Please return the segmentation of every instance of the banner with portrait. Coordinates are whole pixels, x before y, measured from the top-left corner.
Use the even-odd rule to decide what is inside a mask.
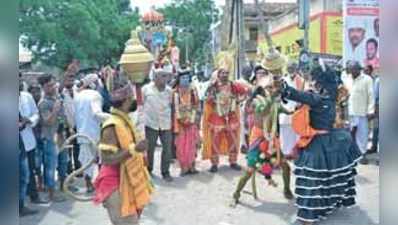
[[[344,0],[343,9],[344,24],[343,35],[343,59],[344,63],[350,60],[359,61],[363,67],[370,65],[374,68],[379,68],[379,0]]]

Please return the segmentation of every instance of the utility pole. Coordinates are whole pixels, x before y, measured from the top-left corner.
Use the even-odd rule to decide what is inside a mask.
[[[187,65],[189,61],[188,56],[189,58],[188,51],[188,33],[186,33],[187,35],[185,37],[185,62]]]
[[[274,50],[273,48],[273,44],[271,36],[269,32],[269,21],[264,18],[263,12],[259,3],[259,0],[255,0],[255,5],[257,12],[257,20],[258,20],[260,24],[259,28],[261,34],[262,33],[264,35],[268,48],[270,52]],[[265,0],[264,0],[262,2],[265,6]]]
[[[299,17],[298,25],[300,29],[304,30],[304,50],[307,50],[308,52],[309,45],[308,34],[309,30],[310,16],[310,0],[298,0],[299,6],[299,14],[298,19]]]
[[[298,27],[304,31],[303,48],[300,53],[300,59],[299,57],[300,67],[303,68],[307,68],[309,64],[310,59],[309,50],[309,37],[310,17],[310,0],[298,0],[299,8],[298,23]]]
[[[239,79],[242,73],[243,65],[245,65],[245,49],[244,28],[244,7],[243,0],[236,0],[236,19],[237,25],[236,29],[237,33],[238,50],[237,55],[237,60],[236,79]]]

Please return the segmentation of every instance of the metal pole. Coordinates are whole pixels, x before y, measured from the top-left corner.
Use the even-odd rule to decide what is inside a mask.
[[[309,36],[310,16],[310,0],[300,0],[298,1],[299,7],[299,19],[298,23],[299,25],[299,29],[303,29],[304,31],[303,50],[308,52],[309,48]]]
[[[243,5],[241,0],[236,0],[236,16],[237,30],[236,28],[237,36],[238,51],[237,54],[237,65],[235,79],[239,79],[240,77],[242,66],[242,55],[244,54],[243,43],[243,37],[242,39],[243,32],[242,28],[243,26],[242,15],[243,9]]]
[[[307,24],[304,30],[304,41],[303,46],[305,51],[308,52],[309,52],[309,24]]]
[[[188,35],[186,35],[185,42],[185,62],[187,65],[189,60],[188,59]]]
[[[269,22],[268,20],[265,20],[262,9],[260,7],[259,0],[254,0],[255,4],[257,13],[257,20],[258,20],[260,24],[259,29],[260,27],[260,32],[264,34],[265,39],[269,50],[270,52],[274,51],[273,46],[273,44],[271,36],[269,32],[270,27]],[[265,6],[266,1],[264,0],[262,2]]]
[[[239,39],[240,47],[240,53],[239,57],[240,61],[240,66],[239,70],[238,79],[239,79],[242,73],[243,68],[246,63],[246,50],[244,34],[245,32],[245,24],[244,9],[244,5],[243,0],[240,0],[240,5],[239,9],[240,21],[239,19],[240,25],[240,31],[239,29],[240,36],[240,41]]]

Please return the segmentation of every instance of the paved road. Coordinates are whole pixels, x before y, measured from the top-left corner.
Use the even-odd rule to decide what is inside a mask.
[[[166,183],[158,177],[159,171],[155,171],[154,182],[156,186],[156,191],[151,204],[146,208],[140,225],[265,225],[291,225],[295,218],[295,211],[294,202],[289,202],[283,198],[281,185],[276,188],[268,186],[263,178],[257,178],[260,200],[255,201],[249,194],[242,194],[242,204],[233,209],[229,207],[231,196],[241,173],[230,170],[227,166],[221,167],[218,174],[214,175],[206,171],[209,166],[208,162],[198,162],[198,168],[204,172],[192,177],[176,177],[173,183]],[[328,220],[323,222],[324,225],[370,225],[379,224],[379,167],[374,164],[359,167],[359,173],[357,177],[358,205],[350,209],[337,211],[330,216]],[[67,202],[37,207],[42,212],[38,215],[22,218],[19,224],[26,225],[110,225],[105,209],[100,206],[96,206],[91,203],[84,203],[68,200]],[[177,165],[172,165],[172,175],[177,176],[179,172]],[[278,183],[282,184],[281,174],[277,171],[274,177]],[[159,162],[156,167],[159,168]]]

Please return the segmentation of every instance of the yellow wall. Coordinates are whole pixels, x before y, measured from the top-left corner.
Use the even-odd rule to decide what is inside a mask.
[[[326,33],[323,44],[326,49],[322,49],[322,39],[321,34],[322,18],[322,14],[315,17],[311,20],[309,33],[309,47],[311,52],[318,53],[324,53],[342,56],[342,16],[332,15],[325,15],[324,18],[325,18],[324,29]],[[282,53],[293,59],[298,59],[299,51],[300,51],[299,46],[294,42],[297,40],[304,37],[303,30],[298,29],[298,28],[295,24],[294,26],[290,26],[272,35],[272,39],[276,47],[277,46],[281,46]],[[265,41],[259,41],[259,47],[263,53],[267,52],[267,46]]]
[[[326,53],[336,55],[342,56],[343,32],[342,34],[343,22],[343,18],[340,16],[326,16],[327,20],[326,24],[327,28],[326,47]]]
[[[293,59],[298,59],[300,49],[298,45],[297,45],[295,41],[301,38],[303,38],[304,34],[303,30],[299,30],[297,26],[292,26],[292,27],[278,33],[272,35],[272,39],[275,46],[280,46],[282,53]],[[320,34],[320,19],[318,18],[315,20],[311,21],[310,25],[309,36],[309,47],[312,52],[320,52],[320,43],[321,39]],[[265,42],[260,42],[259,46],[263,53],[268,51],[268,47]]]

